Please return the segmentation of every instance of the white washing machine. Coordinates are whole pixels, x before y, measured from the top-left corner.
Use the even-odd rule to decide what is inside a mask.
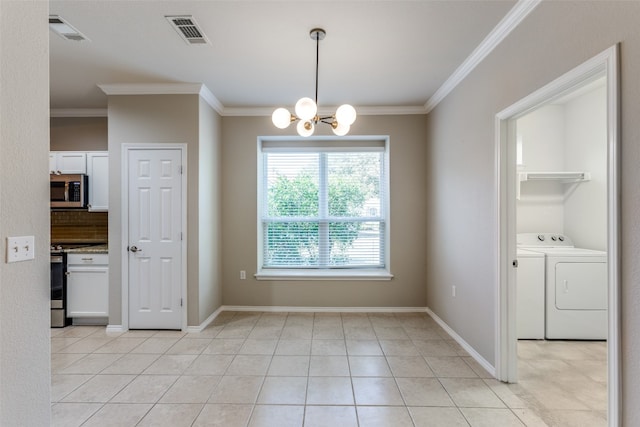
[[[570,238],[554,233],[526,233],[518,235],[519,248],[539,252],[545,255],[545,339],[569,339],[602,340],[607,338],[607,306],[608,285],[606,252],[579,248],[575,248]]]
[[[517,339],[544,339],[545,335],[545,255],[542,253],[518,248],[517,253],[518,267],[516,271],[517,277]]]

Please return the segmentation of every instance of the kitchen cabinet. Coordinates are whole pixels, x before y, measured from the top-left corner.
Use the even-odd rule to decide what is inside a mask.
[[[108,152],[88,152],[86,155],[87,171],[89,190],[88,210],[96,212],[103,211],[108,211],[109,193],[109,163]]]
[[[50,152],[49,157],[49,170],[50,174],[86,174],[87,171],[86,152],[75,152],[65,151],[63,152]]]
[[[82,253],[68,254],[67,261],[67,316],[72,318],[101,317],[108,317],[108,254]]]

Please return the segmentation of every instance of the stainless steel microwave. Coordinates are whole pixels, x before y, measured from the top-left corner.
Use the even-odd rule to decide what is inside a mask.
[[[88,179],[87,175],[81,174],[61,174],[59,175],[50,175],[50,206],[53,208],[86,208],[88,201]]]

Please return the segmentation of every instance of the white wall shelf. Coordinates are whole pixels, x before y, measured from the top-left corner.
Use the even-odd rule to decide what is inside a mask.
[[[521,190],[521,183],[527,181],[553,181],[567,184],[578,183],[591,180],[591,176],[589,172],[518,172],[518,180],[516,188],[516,198],[520,200]]]

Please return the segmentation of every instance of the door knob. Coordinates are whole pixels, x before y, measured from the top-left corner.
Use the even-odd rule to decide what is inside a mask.
[[[131,246],[129,250],[132,252],[136,253],[137,252],[141,251],[141,249],[140,249],[135,246]]]

